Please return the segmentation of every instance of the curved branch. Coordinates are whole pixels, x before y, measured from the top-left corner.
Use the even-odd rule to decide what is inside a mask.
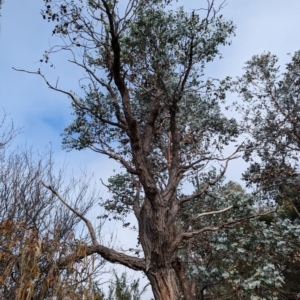
[[[180,198],[179,205],[180,205],[202,195],[203,194],[208,190],[209,186],[215,185],[224,175],[228,167],[228,162],[229,164],[230,159],[228,159],[223,169],[220,173],[215,180],[211,181],[206,183],[203,189],[181,199]]]
[[[88,229],[93,245],[99,245],[99,243],[98,243],[94,229],[90,221],[86,218],[80,213],[68,204],[63,198],[52,186],[48,185],[46,185],[42,180],[42,185],[49,190],[55,195],[56,195],[63,204],[75,214],[82,220],[84,221]]]
[[[268,212],[251,216],[246,217],[232,221],[228,222],[226,222],[218,226],[208,226],[201,229],[189,232],[184,231],[180,234],[178,236],[171,246],[170,249],[170,253],[174,253],[182,241],[182,240],[186,239],[190,239],[205,232],[209,231],[213,232],[214,231],[218,231],[226,228],[231,229],[240,224],[247,221],[252,219],[256,219],[262,216],[264,216],[272,213],[276,211],[277,210],[273,210]],[[231,209],[233,207],[229,207],[224,211]]]
[[[224,209],[216,211],[212,211],[199,214],[190,218],[189,219],[184,225],[182,231],[185,232],[189,229],[192,224],[198,219],[204,216],[207,216],[216,214],[220,214],[229,210],[233,208],[232,204],[231,206],[228,207]]]
[[[67,267],[70,262],[75,261],[80,261],[86,257],[95,254],[99,254],[103,258],[108,261],[112,263],[118,263],[129,268],[133,270],[142,271],[146,270],[145,260],[144,259],[131,256],[125,254],[104,246],[102,245],[93,245],[85,247],[87,248],[81,253],[74,253],[69,255],[62,259],[57,262],[57,266],[61,269]]]
[[[57,87],[58,79],[57,81],[55,86],[54,86],[51,84],[49,82],[43,74],[42,74],[39,69],[37,72],[33,71],[29,71],[21,69],[17,69],[13,67],[14,70],[21,72],[30,73],[28,74],[33,74],[41,76],[49,88],[55,91],[65,94],[70,97],[75,104],[83,110],[85,110],[92,114],[102,121],[103,122],[108,124],[122,129],[126,131],[127,130],[127,126],[124,122],[123,124],[122,117],[120,120],[118,119],[120,123],[117,123],[107,119],[105,119],[102,117],[97,115],[89,109],[86,107],[80,104],[78,100],[76,99],[72,93],[58,88]]]
[[[182,238],[184,239],[188,239],[198,235],[204,232],[209,231],[217,231],[224,228],[233,228],[237,225],[249,220],[258,218],[272,213],[276,211],[275,210],[264,213],[252,216],[246,217],[229,222],[224,223],[218,226],[210,226],[202,228],[202,229],[190,232],[188,232],[182,233]]]
[[[98,254],[106,260],[112,263],[118,263],[135,270],[145,271],[145,263],[144,259],[139,258],[130,256],[112,249],[99,244],[97,240],[95,232],[91,222],[80,213],[69,205],[54,188],[42,182],[42,184],[45,188],[49,189],[52,193],[58,197],[61,202],[65,205],[75,214],[82,220],[84,221],[89,231],[92,241],[92,245],[86,247],[85,251],[75,252],[62,259],[57,262],[57,266],[60,268],[65,268],[72,261],[79,261],[88,256],[94,254]]]

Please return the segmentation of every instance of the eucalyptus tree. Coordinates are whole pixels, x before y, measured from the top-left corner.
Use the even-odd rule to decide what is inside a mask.
[[[285,71],[281,72],[277,57],[269,53],[254,56],[246,63],[244,75],[236,81],[236,90],[243,100],[242,104],[236,106],[240,112],[244,114],[242,126],[244,132],[248,138],[245,144],[245,151],[244,158],[251,164],[244,176],[249,186],[258,186],[262,191],[265,199],[279,205],[281,209],[281,214],[289,218],[295,224],[299,224],[300,216],[299,182],[300,176],[299,169],[300,147],[300,107],[299,103],[300,91],[300,51],[291,55],[291,61],[286,64]],[[299,261],[299,239],[294,239],[290,243],[295,245],[295,250],[287,264],[289,268],[286,273],[288,279],[287,288],[296,294],[300,292],[298,283],[296,279],[299,275],[298,269]]]
[[[186,242],[178,254],[186,267],[186,273],[188,277],[193,279],[194,284],[193,288],[197,299],[286,299],[290,297],[297,297],[296,287],[294,277],[298,264],[297,255],[299,248],[299,226],[294,224],[279,211],[252,219],[247,219],[231,228],[226,228],[211,232],[207,232]],[[235,219],[270,210],[266,204],[261,205],[260,201],[264,197],[253,197],[253,193],[248,193],[238,184],[230,181],[225,184],[221,181],[206,194],[199,197],[191,204],[187,203],[180,213],[183,224],[190,217],[190,208],[196,213],[209,210],[213,205],[222,206],[220,202],[235,203],[239,199],[239,206],[222,214],[217,214],[212,217],[202,214],[202,218],[195,221],[193,225],[193,230],[198,230],[205,226]]]
[[[66,149],[89,149],[117,161],[122,169],[122,173],[116,174],[105,184],[112,196],[102,203],[110,215],[124,221],[124,226],[128,226],[126,215],[133,214],[137,220],[138,241],[140,249],[135,250],[136,255],[131,255],[106,247],[99,242],[90,221],[81,216],[88,228],[92,243],[86,247],[86,255],[98,254],[111,263],[119,263],[133,270],[144,272],[151,284],[155,299],[174,300],[184,299],[189,300],[198,299],[197,280],[189,274],[188,265],[181,253],[181,249],[190,250],[193,244],[200,244],[206,235],[229,229],[259,215],[249,208],[251,197],[229,196],[223,193],[214,193],[215,187],[221,182],[231,160],[238,157],[239,146],[230,154],[224,155],[224,149],[238,137],[239,129],[236,121],[223,115],[220,106],[225,100],[225,96],[231,85],[229,77],[221,80],[204,77],[207,63],[221,56],[219,46],[230,44],[235,27],[231,21],[226,21],[219,12],[224,3],[217,7],[213,1],[208,1],[206,8],[186,12],[183,7],[171,10],[172,1],[154,0],[130,0],[123,6],[115,0],[89,0],[86,5],[80,1],[56,1],[46,0],[42,14],[43,18],[56,23],[53,34],[61,36],[63,43],[45,52],[42,62],[49,63],[54,52],[66,51],[71,55],[70,62],[82,69],[85,73],[84,79],[80,80],[81,91],[76,92],[60,88],[59,83],[51,83],[46,77],[43,66],[36,71],[26,71],[42,77],[50,89],[63,93],[70,98],[75,120],[65,129],[63,143]],[[191,193],[185,185],[194,180],[199,183]],[[53,193],[66,203],[56,189],[45,183]],[[201,272],[204,282],[208,273]],[[206,292],[204,285],[201,293],[204,298]],[[198,264],[204,264],[204,260],[199,259]]]
[[[245,147],[245,159],[251,163],[249,170],[244,176],[248,183],[256,184],[263,188],[268,195],[275,199],[280,203],[284,202],[288,202],[294,211],[296,217],[300,217],[299,210],[300,206],[299,197],[299,165],[300,135],[299,131],[300,115],[299,97],[300,91],[299,87],[300,81],[299,73],[300,53],[296,52],[292,57],[291,62],[286,65],[286,72],[280,74],[280,68],[278,65],[278,58],[270,53],[254,56],[251,60],[246,63],[245,73],[236,83],[236,88],[243,100],[243,104],[236,107],[244,114],[242,127],[244,132],[247,133],[249,138]],[[260,162],[255,160],[255,156],[260,157]]]

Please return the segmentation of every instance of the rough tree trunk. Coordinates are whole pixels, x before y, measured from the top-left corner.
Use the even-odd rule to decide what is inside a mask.
[[[150,282],[154,296],[156,300],[183,300],[184,298],[175,272],[171,266],[167,268],[167,267],[161,269],[153,270],[149,270],[147,276]]]
[[[149,201],[146,198],[140,213],[139,225],[140,233],[140,241],[144,251],[146,263],[146,274],[149,280],[156,300],[193,300],[193,298],[189,283],[185,275],[184,269],[178,258],[176,258],[176,253],[172,253],[171,246],[176,238],[176,229],[173,221],[167,219],[171,217],[170,211],[164,201],[158,201],[155,203],[161,203],[160,208],[152,207]]]

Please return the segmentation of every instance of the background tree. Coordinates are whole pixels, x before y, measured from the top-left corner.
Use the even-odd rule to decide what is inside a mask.
[[[278,58],[270,53],[255,56],[246,63],[244,75],[236,83],[236,88],[243,100],[242,104],[236,107],[244,114],[242,127],[248,138],[245,148],[245,159],[250,162],[250,166],[243,176],[249,186],[258,186],[265,201],[270,201],[279,205],[281,214],[290,219],[295,224],[299,224],[300,217],[299,210],[300,206],[299,191],[299,179],[300,121],[300,108],[299,104],[300,86],[299,68],[300,64],[300,53],[296,52],[291,58],[291,62],[287,64],[285,72],[281,73],[278,64]],[[299,239],[295,239],[291,241],[295,248],[294,252],[286,262],[287,268],[285,274],[287,280],[285,286],[288,292],[287,296],[296,298],[300,291],[299,286]]]
[[[84,257],[86,244],[88,241],[82,233],[81,237],[77,232],[78,225],[81,219],[73,213],[46,188],[42,185],[41,181],[47,181],[55,188],[60,189],[65,198],[70,203],[83,215],[93,206],[97,194],[89,193],[90,180],[74,180],[67,184],[63,181],[63,172],[56,169],[50,151],[40,156],[27,149],[17,149],[13,151],[7,147],[18,131],[3,121],[2,127],[0,159],[0,298],[21,300],[30,299],[83,299],[92,299],[92,283],[102,271],[103,261],[96,258],[78,261],[77,256]],[[75,253],[75,257],[69,256]]]
[[[115,272],[114,277],[114,282],[111,283],[108,289],[108,292],[106,293],[105,294],[103,290],[99,289],[97,295],[96,300],[141,300],[142,295],[145,293],[147,288],[148,284],[145,286],[140,290],[139,286],[140,284],[139,279],[131,281],[128,277],[128,276],[125,272],[120,275],[119,277]]]
[[[132,269],[144,272],[149,280],[156,299],[178,300],[183,298],[187,300],[198,299],[199,294],[196,288],[199,277],[204,282],[210,275],[205,270],[205,260],[199,257],[197,267],[203,272],[196,278],[188,276],[190,267],[181,252],[181,248],[196,253],[193,243],[205,248],[205,239],[215,238],[214,232],[225,232],[260,214],[251,207],[256,195],[247,196],[218,190],[230,161],[238,156],[239,147],[229,155],[224,155],[224,148],[238,138],[239,128],[236,121],[223,115],[220,106],[231,86],[229,78],[222,80],[204,77],[205,65],[221,55],[218,46],[229,44],[235,26],[218,14],[222,6],[216,7],[213,1],[209,1],[206,9],[187,12],[182,8],[170,10],[171,1],[153,0],[130,0],[124,8],[115,0],[90,0],[85,7],[81,1],[47,1],[42,14],[44,18],[57,23],[52,33],[63,38],[63,46],[57,45],[45,53],[43,61],[47,63],[53,51],[66,50],[72,55],[71,62],[84,70],[86,74],[85,80],[79,81],[83,92],[76,93],[61,89],[57,84],[52,84],[46,79],[43,68],[33,73],[42,76],[49,88],[67,94],[71,98],[75,120],[65,131],[63,144],[66,149],[80,149],[89,148],[120,163],[123,172],[112,177],[106,185],[112,196],[103,203],[109,214],[129,225],[125,217],[133,212],[137,220],[139,249],[135,250],[136,255],[129,255],[104,246],[99,242],[89,221],[81,216],[88,227],[92,242],[86,248],[86,255],[98,254],[111,263],[119,263]],[[276,272],[271,285],[280,281],[280,265],[271,264],[254,274],[243,286],[246,291],[255,291],[254,277],[264,278]],[[189,193],[184,184],[196,179],[195,191]],[[279,228],[287,230],[290,237],[295,228],[289,222]],[[275,243],[271,228],[265,227],[261,230]],[[56,189],[46,184],[53,193],[63,199]],[[277,250],[287,254],[289,249],[282,246]],[[245,248],[236,245],[241,251],[246,252]],[[203,298],[207,291],[202,289]],[[189,260],[193,256],[187,253]]]
[[[227,228],[213,232],[207,232],[206,234],[186,242],[185,246],[180,250],[180,257],[185,263],[187,270],[187,276],[195,280],[194,292],[198,299],[251,299],[271,299],[275,298],[284,299],[292,295],[285,285],[291,283],[290,278],[285,279],[284,275],[289,269],[287,256],[292,255],[298,247],[294,241],[299,241],[299,226],[294,226],[279,213],[273,213],[255,219],[247,220],[231,228]],[[218,202],[218,198],[228,202],[233,202],[232,198],[244,199],[245,205],[238,207],[233,211],[206,217],[204,213],[202,218],[192,225],[194,230],[213,223],[218,223],[225,219],[228,220],[237,218],[239,214],[257,214],[270,209],[255,202],[256,198],[246,192],[239,184],[232,182],[225,183],[219,182],[209,193],[196,200],[199,206],[187,205],[182,217],[184,222],[190,214],[190,208],[199,209],[200,214],[202,210],[201,205],[208,205],[212,202]]]

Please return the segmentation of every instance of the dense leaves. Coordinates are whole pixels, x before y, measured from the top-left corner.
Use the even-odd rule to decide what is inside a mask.
[[[182,162],[188,164],[194,164],[213,149],[220,149],[237,135],[237,128],[234,119],[228,120],[222,115],[219,105],[220,100],[224,99],[226,90],[230,87],[228,79],[215,84],[212,79],[205,82],[202,78],[206,62],[212,60],[215,56],[220,54],[217,48],[219,44],[226,44],[228,38],[233,31],[234,27],[231,22],[223,21],[222,16],[209,19],[201,19],[196,13],[190,14],[181,9],[175,12],[167,12],[149,4],[149,8],[145,7],[137,12],[120,32],[120,67],[126,78],[126,83],[129,89],[131,111],[139,125],[140,135],[148,140],[149,121],[144,117],[153,114],[157,109],[153,131],[147,155],[153,174],[160,184],[164,184],[168,177],[167,170],[170,163],[171,155],[168,151],[172,143],[170,135],[170,109],[176,109],[176,124],[179,135]],[[110,85],[111,76],[108,72],[106,79],[101,76],[101,70],[112,72],[106,69],[112,62],[110,46],[107,35],[92,42],[99,43],[100,49],[95,52],[94,48],[87,52],[88,58],[86,68],[94,73],[91,77],[92,84],[83,87],[86,92],[86,98],[82,99],[74,96],[76,100],[72,104],[76,118],[74,122],[65,130],[65,137],[63,142],[66,148],[81,149],[87,147],[104,154],[113,153],[125,159],[128,164],[134,169],[128,134],[122,125],[125,115],[122,99],[118,95],[116,88],[113,83],[108,95],[103,93],[99,86]]]
[[[254,56],[246,65],[244,75],[238,79],[236,87],[243,100],[243,104],[237,107],[244,115],[243,130],[248,136],[245,146],[245,159],[250,162],[250,166],[243,176],[249,187],[257,186],[261,191],[261,198],[279,206],[280,218],[287,218],[292,221],[295,227],[299,222],[299,149],[299,111],[299,69],[300,57],[298,51],[291,58],[291,62],[287,64],[285,72],[281,73],[278,64],[278,58],[270,53]],[[299,236],[289,242],[295,250],[286,263],[287,269],[284,273],[286,277],[285,291],[296,294],[300,292],[299,283],[296,279],[298,275]]]
[[[187,276],[195,280],[195,293],[199,299],[250,299],[263,299],[272,299],[276,298],[283,299],[288,295],[292,296],[290,289],[286,287],[284,283],[292,284],[291,278],[285,281],[285,274],[290,270],[289,257],[293,257],[293,253],[298,252],[300,227],[292,224],[290,220],[280,216],[280,212],[241,222],[238,226],[216,231],[212,230],[187,242],[180,252],[181,257],[187,267]],[[215,186],[213,191],[208,195],[197,200],[198,205],[196,209],[200,212],[212,210],[211,203],[233,203],[237,209],[225,213],[203,216],[193,224],[193,230],[218,224],[239,218],[245,220],[248,216],[257,214],[259,210],[257,204],[249,206],[249,202],[253,204],[261,198],[246,193],[237,183],[229,182],[230,183]],[[186,204],[182,219],[186,220],[190,214],[191,204]]]

